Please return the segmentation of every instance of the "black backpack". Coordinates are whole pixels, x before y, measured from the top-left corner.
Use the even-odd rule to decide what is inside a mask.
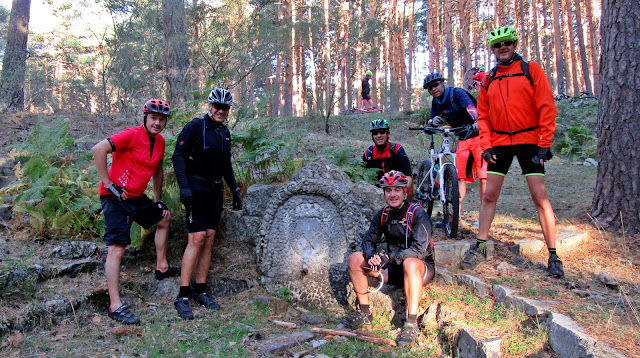
[[[498,66],[496,65],[493,69],[492,67],[490,75],[483,81],[482,86],[488,91],[489,86],[494,79],[500,79],[505,77],[509,77],[524,76],[527,78],[533,88],[534,84],[529,69],[529,62],[524,60],[520,60],[521,68],[523,72],[518,74],[508,74],[496,77]],[[483,83],[486,82],[486,85]]]
[[[409,231],[412,232],[413,218],[415,212],[421,205],[413,203],[407,209],[403,222],[403,226],[406,226],[405,233],[405,249],[408,249],[408,241]],[[381,221],[381,227],[384,227],[387,223],[390,210],[390,206],[386,205],[382,210]],[[433,237],[430,238],[429,246],[433,248]]]

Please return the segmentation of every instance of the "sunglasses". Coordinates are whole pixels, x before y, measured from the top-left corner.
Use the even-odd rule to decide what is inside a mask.
[[[215,109],[218,110],[228,111],[230,109],[230,105],[219,103],[214,103],[212,104]]]
[[[504,41],[496,43],[492,45],[492,48],[497,49],[499,49],[504,46],[510,46],[514,44],[516,42],[512,40],[506,40],[508,41]]]
[[[437,83],[427,86],[427,90],[430,91],[439,86],[441,82],[437,82]]]
[[[388,130],[373,130],[375,131],[371,131],[372,135],[374,135],[385,134],[389,132]]]

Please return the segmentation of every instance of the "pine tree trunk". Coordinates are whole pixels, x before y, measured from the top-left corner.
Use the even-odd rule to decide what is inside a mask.
[[[590,51],[591,59],[591,65],[593,76],[593,85],[594,93],[599,93],[599,79],[600,77],[599,72],[600,68],[598,59],[598,55],[600,52],[598,45],[598,41],[596,33],[596,29],[599,28],[598,24],[594,19],[591,0],[585,0],[586,14],[588,27],[589,39],[589,43],[588,47]]]
[[[584,35],[583,30],[583,26],[581,8],[580,4],[581,0],[577,0],[575,3],[575,9],[577,28],[577,33],[581,66],[582,72],[582,76],[585,86],[585,90],[586,90],[593,94],[593,89],[591,81],[590,69],[588,65]]]
[[[445,41],[445,45],[447,64],[447,83],[451,86],[455,85],[454,72],[454,51],[453,36],[446,36]],[[451,11],[452,11],[449,7],[445,7],[444,12],[444,19],[445,25],[444,34],[452,34],[452,16]]]
[[[531,33],[532,37],[532,59],[537,62],[541,64],[540,47],[540,38],[538,32],[540,28],[538,21],[538,11],[537,0],[531,0],[531,5],[530,12],[532,16],[531,21],[530,28],[532,29]]]
[[[295,43],[295,24],[292,24],[290,31],[287,32],[284,60],[284,72],[283,101],[282,116],[293,116],[293,98],[294,94],[293,90],[294,62],[293,54]],[[283,1],[285,8],[285,21],[293,21],[293,2],[296,0],[289,0],[287,1]]]
[[[190,79],[188,73],[190,63],[185,21],[185,16],[184,1],[180,0],[163,0],[163,28],[164,38],[166,42],[166,53],[165,57],[166,65],[167,101],[174,107],[181,107],[184,102],[189,99],[190,87]]]
[[[637,135],[640,131],[640,97],[637,92],[640,81],[640,43],[637,39],[639,26],[637,17],[630,15],[640,13],[640,3],[636,0],[603,0],[603,8],[601,22],[601,88],[598,96],[600,101],[598,116],[598,149],[599,159],[598,172],[592,207],[592,216],[596,224],[610,230],[620,230],[624,227],[625,232],[640,233],[640,187],[639,183],[640,165],[640,140]]]
[[[573,95],[575,96],[579,95],[580,90],[579,90],[577,64],[578,63],[574,45],[575,43],[575,38],[573,28],[573,22],[572,17],[573,13],[571,10],[570,0],[564,0],[566,20],[565,28],[567,32],[568,38],[565,42],[568,48],[568,52],[564,52],[570,54],[570,58],[569,60],[570,66],[571,82],[573,86]]]
[[[552,0],[552,15],[553,37],[553,47],[555,51],[556,74],[557,82],[557,89],[558,93],[563,93],[567,91],[565,68],[565,61],[563,55],[562,27],[560,20],[560,0]]]
[[[22,111],[24,107],[24,84],[25,78],[26,60],[28,56],[27,47],[27,42],[29,30],[30,10],[30,0],[13,0],[8,29],[7,34],[7,41],[3,61],[2,73],[0,79],[0,113]]]

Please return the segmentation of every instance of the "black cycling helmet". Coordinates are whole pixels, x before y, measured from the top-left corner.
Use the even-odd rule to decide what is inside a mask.
[[[423,84],[423,89],[428,89],[431,85],[437,82],[444,81],[444,78],[442,74],[438,72],[434,72],[429,74],[425,77]]]

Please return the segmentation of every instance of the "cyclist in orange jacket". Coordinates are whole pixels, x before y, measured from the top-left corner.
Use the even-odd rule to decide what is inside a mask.
[[[479,219],[479,231],[475,247],[471,248],[459,266],[463,269],[472,269],[486,260],[485,244],[494,217],[501,188],[514,156],[518,159],[537,210],[542,232],[549,251],[549,257],[547,271],[550,276],[559,277],[564,276],[563,264],[556,252],[556,228],[553,210],[549,201],[545,185],[545,162],[552,158],[551,145],[556,125],[555,119],[557,111],[549,83],[540,65],[534,62],[526,62],[515,51],[518,44],[518,34],[512,26],[504,26],[490,32],[488,39],[489,45],[497,61],[497,66],[486,75],[482,83],[478,99],[478,122],[483,157],[488,163],[488,176]]]

